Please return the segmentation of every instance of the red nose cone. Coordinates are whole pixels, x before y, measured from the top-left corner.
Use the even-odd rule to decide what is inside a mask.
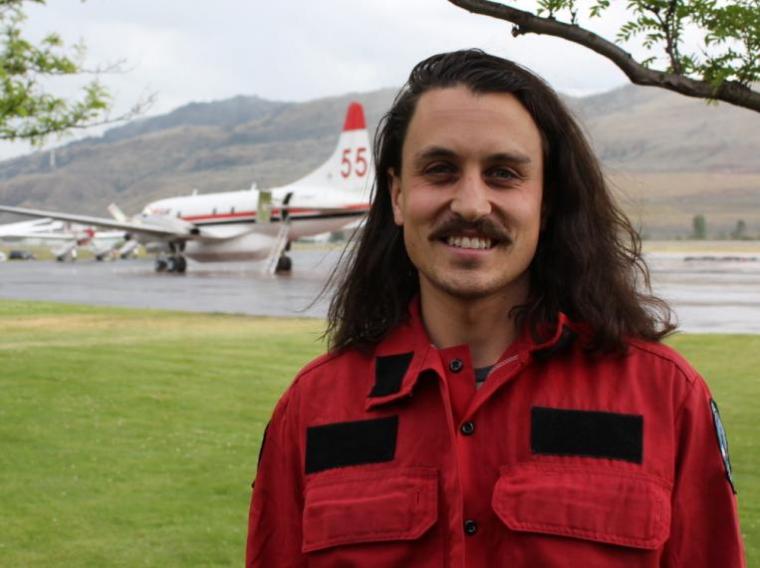
[[[343,131],[360,130],[366,129],[366,125],[363,108],[361,104],[353,101],[349,106],[346,116]]]

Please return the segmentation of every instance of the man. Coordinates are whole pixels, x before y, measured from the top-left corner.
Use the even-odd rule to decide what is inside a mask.
[[[329,315],[330,352],[305,367],[277,405],[265,438],[251,505],[247,557],[248,566],[556,567],[739,567],[744,563],[727,451],[717,409],[703,380],[681,357],[657,341],[673,329],[667,305],[636,287],[649,281],[635,232],[614,204],[599,167],[580,130],[552,90],[532,74],[510,62],[476,51],[461,51],[431,57],[417,65],[378,130],[376,145],[376,194],[364,231],[345,269]]]

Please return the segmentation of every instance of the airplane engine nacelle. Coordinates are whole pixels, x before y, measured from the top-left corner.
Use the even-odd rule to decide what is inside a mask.
[[[138,241],[132,240],[128,240],[125,244],[118,249],[117,253],[120,258],[125,259],[129,258],[133,253],[136,253],[136,250],[139,245]]]
[[[50,249],[54,257],[59,261],[63,261],[71,258],[72,260],[76,259],[76,251],[77,243],[75,240],[63,244],[63,245]]]

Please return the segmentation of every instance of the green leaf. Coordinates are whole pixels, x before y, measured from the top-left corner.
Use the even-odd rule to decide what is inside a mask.
[[[22,33],[22,26],[26,18],[23,8],[25,2],[44,5],[44,0],[0,0],[0,139],[13,140],[24,139],[40,144],[51,134],[86,126],[105,117],[111,103],[111,96],[96,77],[82,87],[78,97],[65,98],[54,94],[41,86],[49,84],[48,78],[60,76],[86,76],[81,64],[84,53],[82,46],[67,47],[59,33],[50,33],[36,43],[26,39]]]

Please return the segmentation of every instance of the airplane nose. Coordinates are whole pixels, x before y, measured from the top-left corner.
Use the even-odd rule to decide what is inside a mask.
[[[474,221],[490,214],[492,209],[491,204],[488,198],[488,188],[483,181],[479,174],[470,174],[463,176],[460,182],[450,206],[451,210],[460,217],[468,221]]]

